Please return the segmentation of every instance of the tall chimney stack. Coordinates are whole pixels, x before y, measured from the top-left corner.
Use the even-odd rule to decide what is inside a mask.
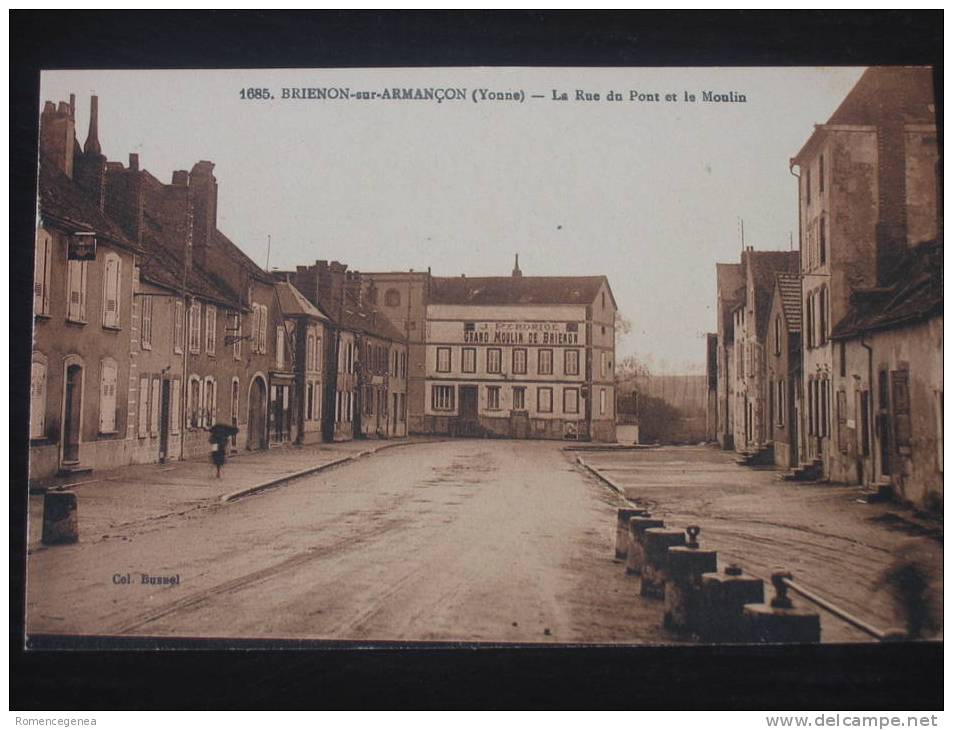
[[[90,101],[90,120],[88,133],[86,141],[84,145],[84,153],[88,155],[102,155],[100,143],[98,137],[98,96],[92,95]]]
[[[512,278],[518,278],[522,277],[522,273],[519,267],[518,252],[515,256],[515,263],[514,267],[512,271]]]

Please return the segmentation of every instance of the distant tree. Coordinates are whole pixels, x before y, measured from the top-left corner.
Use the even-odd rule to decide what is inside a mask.
[[[645,443],[659,442],[664,443],[671,442],[678,431],[682,420],[682,415],[678,409],[663,399],[641,394],[638,398],[638,412],[640,435],[640,442]]]
[[[632,326],[631,321],[626,318],[621,312],[617,311],[615,314],[614,326],[617,339],[627,336],[631,333]]]

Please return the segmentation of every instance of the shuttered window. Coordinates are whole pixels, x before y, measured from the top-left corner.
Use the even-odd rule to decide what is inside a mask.
[[[206,339],[205,346],[206,354],[215,355],[216,330],[217,318],[217,308],[213,305],[206,305],[205,314],[205,335]]]
[[[53,243],[51,235],[43,229],[38,229],[36,239],[34,285],[34,314],[48,315],[50,310],[50,298],[49,293],[52,249]]]
[[[45,438],[46,395],[47,391],[47,363],[33,359],[31,373],[30,439]]]
[[[212,377],[206,377],[204,392],[205,404],[203,414],[203,426],[210,427],[217,422],[217,383]]]
[[[233,349],[233,358],[237,360],[241,360],[242,338],[242,324],[241,315],[238,311],[233,314],[233,330],[232,335],[234,338],[232,345]]]
[[[154,436],[158,434],[159,428],[160,405],[161,395],[160,397],[161,383],[159,377],[153,377],[151,384],[150,407],[150,422],[149,427],[150,433]]]
[[[177,299],[174,303],[174,350],[177,354],[182,352],[183,344],[184,316],[184,302]]]
[[[911,445],[911,432],[909,386],[909,374],[907,370],[895,370],[890,373],[893,401],[895,442],[898,451],[907,451]]]
[[[201,340],[200,334],[201,330],[201,302],[193,302],[189,311],[189,352],[196,355],[200,352]]]
[[[563,392],[563,411],[567,414],[579,414],[579,390],[575,388],[566,388]]]
[[[276,349],[275,353],[276,365],[277,369],[283,369],[285,365],[285,331],[283,326],[279,325],[276,329]]]
[[[101,362],[100,395],[100,410],[99,433],[110,434],[116,432],[117,385],[117,366],[114,360],[107,358]]]
[[[567,349],[564,353],[564,373],[567,375],[579,375],[579,351],[575,349]]]
[[[147,437],[148,433],[149,400],[150,382],[149,377],[141,377],[139,381],[138,404],[138,436],[141,438]]]
[[[86,296],[87,262],[70,260],[67,267],[68,289],[68,307],[67,316],[69,320],[77,322],[86,322]]]
[[[260,313],[258,333],[259,353],[262,354],[267,354],[267,340],[268,318],[268,307],[265,305],[260,305]]]
[[[103,327],[116,328],[120,327],[119,308],[121,265],[121,261],[116,254],[108,254],[104,260],[103,305]]]
[[[839,389],[836,393],[837,438],[839,450],[845,454],[848,452],[846,400],[846,392]]]
[[[175,434],[180,433],[181,405],[181,380],[176,379],[172,381],[171,391],[170,433]]]
[[[143,349],[151,350],[152,346],[152,334],[153,310],[154,302],[152,296],[143,296],[141,299],[141,344]]]

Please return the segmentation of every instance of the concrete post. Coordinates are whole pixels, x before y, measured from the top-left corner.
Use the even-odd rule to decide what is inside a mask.
[[[664,527],[664,521],[646,516],[630,518],[628,528],[628,542],[625,569],[627,575],[641,575],[644,558],[643,539],[646,529]]]
[[[628,536],[628,523],[630,518],[634,516],[650,516],[647,510],[640,508],[623,507],[618,509],[616,534],[615,555],[616,560],[625,560],[627,556]]]
[[[820,643],[820,623],[818,614],[809,610],[796,608],[787,594],[787,587],[783,581],[792,577],[790,573],[779,571],[772,574],[772,581],[775,591],[775,596],[769,604],[749,604],[744,607],[745,639],[753,643]]]
[[[733,564],[726,567],[722,573],[713,572],[704,574],[701,578],[701,600],[699,634],[704,641],[736,643],[743,641],[745,637],[743,615],[745,604],[764,603],[764,583],[761,579],[745,574],[739,566]]]
[[[77,500],[74,492],[62,491],[47,491],[44,496],[42,543],[47,545],[69,543],[78,542]]]
[[[700,549],[697,537],[701,529],[695,526],[691,526],[685,529],[688,536],[687,545],[668,548],[667,581],[664,588],[665,609],[664,614],[664,626],[677,631],[698,632],[701,619],[701,578],[704,573],[715,571],[717,567],[717,551]]]
[[[682,530],[662,528],[648,528],[644,534],[642,546],[643,550],[643,560],[640,592],[642,596],[660,599],[664,598],[664,589],[667,578],[668,564],[668,552],[671,547],[682,546],[686,544],[685,534]]]

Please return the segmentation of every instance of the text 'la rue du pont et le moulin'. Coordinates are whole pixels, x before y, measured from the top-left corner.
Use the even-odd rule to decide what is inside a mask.
[[[653,104],[680,103],[747,103],[747,95],[736,90],[660,91],[647,91],[635,89],[619,90],[556,89],[528,92],[522,89],[501,90],[485,88],[451,87],[388,87],[377,89],[359,89],[345,86],[283,87],[276,89],[265,87],[246,87],[239,90],[239,99],[253,101],[317,101],[338,102],[381,101],[422,101],[440,104],[466,102],[478,103],[571,102],[593,103],[602,102]]]

